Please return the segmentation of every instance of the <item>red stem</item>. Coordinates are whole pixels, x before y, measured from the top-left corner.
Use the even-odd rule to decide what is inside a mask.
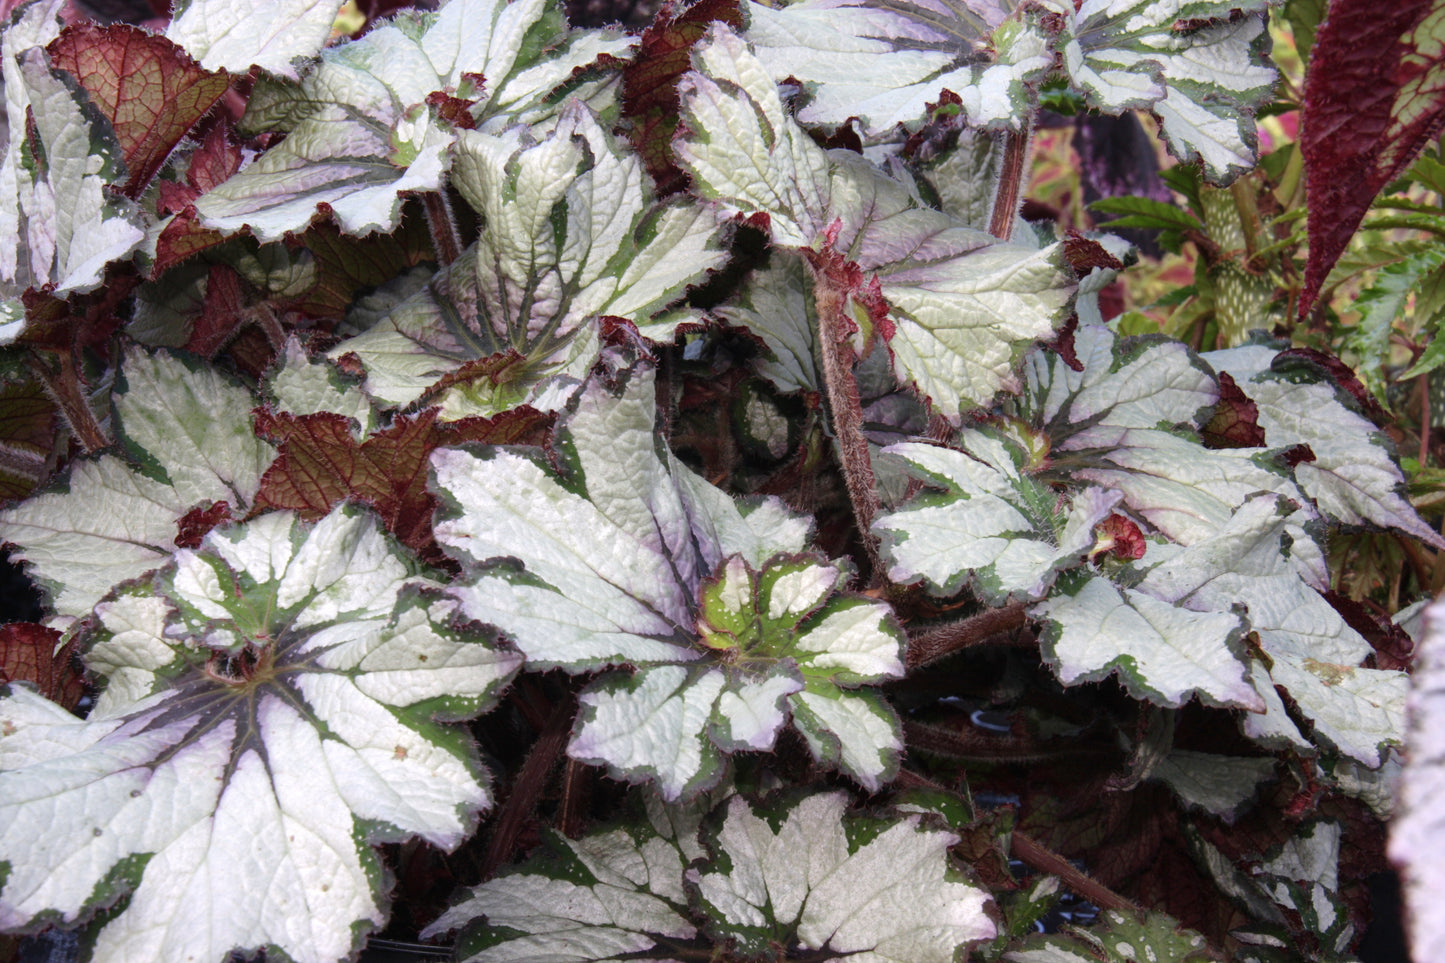
[[[1068,860],[1046,848],[1020,831],[1016,830],[1011,834],[1011,851],[1013,855],[1035,870],[1058,877],[1067,888],[1102,909],[1110,909],[1142,916],[1145,912],[1141,907],[1104,886],[1073,866]]]
[[[998,187],[990,218],[989,233],[1005,242],[1010,241],[1015,220],[1020,207],[1032,133],[1026,121],[1021,130],[1005,132],[1004,154],[1001,165]]]
[[[906,661],[909,669],[925,666],[968,647],[998,640],[993,637],[1021,628],[1027,623],[1026,603],[1013,603],[1001,608],[988,610],[961,621],[931,628],[909,637]]]
[[[823,272],[815,270],[815,304],[820,326],[819,338],[827,403],[848,494],[860,535],[872,567],[872,583],[877,584],[884,570],[878,551],[878,541],[870,530],[880,504],[866,439],[863,433],[863,413],[855,375],[850,340],[852,325],[844,315],[846,298],[830,284]]]
[[[61,352],[58,356],[60,367],[59,373],[52,372],[36,353],[32,352],[29,361],[29,367],[61,410],[73,433],[88,454],[111,446],[111,441],[97,420],[85,396],[73,353]]]
[[[460,256],[461,246],[455,220],[448,197],[444,189],[440,191],[430,191],[423,193],[422,198],[435,252],[439,261],[442,266],[450,265]]]

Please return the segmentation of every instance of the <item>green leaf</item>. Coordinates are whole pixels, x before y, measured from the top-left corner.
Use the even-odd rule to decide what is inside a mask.
[[[656,202],[640,158],[616,144],[587,106],[573,101],[546,138],[534,140],[527,128],[515,127],[500,135],[466,132],[458,143],[454,184],[482,216],[485,226],[480,240],[424,288],[366,332],[336,347],[333,357],[355,352],[367,369],[366,391],[388,404],[408,405],[425,396],[440,403],[445,417],[494,414],[523,402],[547,409],[558,408],[595,361],[600,346],[596,318],[604,315],[631,320],[646,337],[666,341],[687,314],[663,309],[725,261],[716,220],[695,205]]]
[[[999,2],[945,7],[946,15],[924,4],[802,1],[774,9],[759,3],[746,3],[747,37],[775,82],[793,76],[803,83],[808,96],[798,118],[805,124],[835,128],[856,117],[869,141],[883,139],[901,124],[913,130],[926,117],[930,103],[945,102],[944,91],[950,91],[970,127],[1015,127],[1031,112],[1039,86],[1053,65],[1053,39],[1042,10],[1024,10],[1005,20],[1013,4]]]
[[[902,675],[902,631],[885,604],[841,591],[850,571],[846,566],[803,551],[809,527],[774,500],[738,505],[676,461],[656,432],[652,371],[637,366],[620,374],[617,393],[595,374],[574,399],[553,446],[563,459],[560,473],[527,452],[504,449],[438,450],[430,460],[444,507],[436,538],[469,573],[455,592],[469,616],[507,632],[535,667],[582,673],[624,664],[637,669],[605,675],[586,686],[568,753],[583,761],[605,764],[621,779],[655,781],[664,799],[675,800],[718,784],[731,751],[769,749],[791,713],[824,762],[835,764],[871,791],[896,773],[901,740],[899,723],[886,702],[851,690]]]
[[[370,516],[345,506],[309,529],[287,513],[274,513],[208,536],[199,551],[182,550],[153,579],[124,587],[98,606],[86,657],[89,669],[108,681],[88,719],[80,720],[25,690],[12,687],[0,705],[0,799],[10,817],[0,832],[0,857],[9,867],[0,896],[0,917],[9,928],[45,919],[74,925],[128,893],[128,900],[98,930],[93,958],[98,961],[187,958],[221,963],[235,951],[266,949],[309,963],[350,958],[364,933],[385,923],[384,876],[371,844],[417,836],[448,850],[472,833],[478,811],[491,805],[487,776],[465,734],[433,720],[470,718],[486,709],[521,662],[516,654],[495,649],[485,633],[457,618],[456,605],[422,580],[408,580],[410,564]]]
[[[1067,926],[1063,935],[1035,935],[1026,940],[1019,949],[1006,953],[1003,959],[1012,963],[1132,963],[1143,958],[1155,963],[1210,963],[1219,959],[1202,935],[1184,927],[1176,920],[1162,913],[1151,912],[1136,916],[1108,909],[1098,924],[1089,927]]]
[[[124,358],[115,396],[118,433],[131,462],[109,453],[73,465],[66,491],[40,495],[0,513],[0,540],[16,544],[33,577],[50,593],[52,607],[62,615],[82,616],[115,585],[139,576],[163,563],[175,548],[179,522],[192,508],[224,502],[238,518],[250,508],[274,451],[253,435],[249,412],[256,401],[246,389],[214,369],[161,352],[154,355],[132,349]]]
[[[1099,226],[1108,229],[1135,228],[1186,231],[1190,230],[1203,231],[1204,225],[1188,212],[1174,205],[1144,197],[1116,197],[1100,199],[1089,205],[1089,210],[1097,214],[1120,215],[1115,219],[1101,222]]]
[[[1096,544],[1095,526],[1104,521],[1123,497],[1120,493],[1087,487],[1068,507],[1060,506],[1056,492],[1027,474],[1028,455],[1017,441],[987,430],[966,430],[958,437],[962,452],[921,444],[892,445],[885,452],[904,461],[910,477],[943,490],[944,495],[915,499],[898,512],[883,514],[875,524],[893,581],[905,584],[923,579],[935,594],[954,595],[966,581],[991,602],[999,605],[1014,597],[1034,601],[1046,595],[1059,571],[1077,565]]]
[[[1266,0],[1190,0],[1162,5],[1146,0],[1093,0],[1078,8],[1071,37],[1062,44],[1064,64],[1074,86],[1084,92],[1086,105],[1110,113],[1142,108],[1153,110],[1170,151],[1183,162],[1199,160],[1210,182],[1226,183],[1255,165],[1257,138],[1253,113],[1270,98],[1278,75],[1266,60],[1271,40],[1265,21]]]
[[[1120,587],[1098,576],[1072,575],[1060,580],[1058,592],[1033,607],[1031,613],[1045,624],[1040,644],[1045,657],[1066,685],[1097,680],[1117,672],[1123,684],[1136,698],[1175,708],[1196,694],[1206,704],[1260,708],[1260,700],[1247,678],[1241,640],[1246,627],[1241,617],[1228,611],[1200,612],[1186,610],[1139,590]]]

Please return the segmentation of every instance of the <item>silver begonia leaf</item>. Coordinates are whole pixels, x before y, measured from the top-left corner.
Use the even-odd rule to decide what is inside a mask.
[[[407,12],[374,28],[361,39],[324,50],[321,63],[298,82],[267,82],[252,94],[242,125],[250,131],[277,130],[287,133],[284,140],[195,202],[202,223],[230,233],[245,227],[265,241],[304,229],[324,203],[346,233],[361,234],[398,227],[402,192],[439,190],[443,185],[457,131],[442,115],[432,95],[463,101],[472,123],[480,125],[538,121],[555,110],[543,101],[569,79],[574,69],[586,67],[604,54],[623,56],[635,41],[619,35],[569,30],[556,11],[542,0],[451,0],[434,13]]]
[[[436,530],[439,543],[471,573],[454,591],[467,615],[507,632],[534,666],[580,673],[625,664],[636,670],[605,674],[586,686],[568,754],[583,761],[607,764],[620,778],[655,781],[667,800],[695,795],[719,782],[730,751],[769,749],[790,715],[820,760],[836,765],[871,790],[893,776],[901,746],[900,723],[885,701],[859,688],[902,675],[902,631],[885,604],[841,592],[850,574],[847,566],[804,551],[810,526],[771,500],[740,506],[675,460],[656,433],[652,370],[636,366],[622,372],[616,394],[597,373],[574,399],[555,443],[560,472],[524,449],[440,450],[431,457],[436,486],[446,507]]]
[[[1059,74],[1090,108],[1115,114],[1134,109],[1153,110],[1171,150],[1182,160],[1201,160],[1210,179],[1220,183],[1255,165],[1254,113],[1270,98],[1277,75],[1267,60],[1266,0],[1084,0],[1080,2],[993,0],[953,3],[936,0],[803,0],[776,8],[753,2],[745,3],[746,35],[774,82],[794,80],[802,85],[801,122],[833,129],[856,119],[867,141],[896,140],[898,127],[913,131],[928,117],[930,105],[955,102],[970,128],[1015,128],[1037,108],[1039,87]]]
[[[226,502],[234,518],[246,514],[259,488],[261,476],[274,457],[274,449],[253,434],[249,412],[257,402],[250,392],[215,369],[161,352],[151,355],[134,348],[124,356],[114,397],[117,433],[130,460],[109,453],[74,463],[64,490],[38,495],[0,513],[0,540],[18,545],[17,558],[26,561],[31,575],[49,593],[52,607],[61,615],[84,616],[112,587],[162,565],[176,548],[179,521],[193,508],[209,509],[215,502]]]
[[[494,414],[522,403],[553,409],[567,399],[553,390],[560,383],[574,388],[591,367],[600,348],[597,316],[628,318],[646,337],[667,341],[687,314],[663,309],[726,260],[715,218],[695,205],[656,202],[640,158],[618,145],[585,104],[573,100],[563,111],[554,130],[538,141],[526,127],[513,127],[500,134],[464,131],[457,145],[453,184],[484,219],[482,238],[459,259],[367,331],[337,346],[332,355],[357,354],[367,369],[366,391],[387,404],[409,405],[424,397],[441,405],[445,417]]]
[[[522,659],[498,647],[431,583],[410,576],[411,564],[371,515],[343,505],[310,528],[284,512],[209,533],[199,550],[182,550],[152,578],[125,585],[97,607],[86,658],[91,671],[108,681],[88,719],[77,719],[25,688],[11,687],[0,703],[0,803],[8,817],[0,831],[0,858],[8,868],[0,895],[0,927],[79,923],[128,894],[125,904],[99,927],[93,959],[100,961],[169,960],[225,961],[235,951],[275,950],[300,963],[349,959],[367,931],[385,923],[385,875],[371,845],[417,836],[446,849],[462,843],[491,801],[487,777],[466,735],[437,721],[469,718],[488,708]]]
[[[717,23],[693,55],[696,69],[679,82],[687,134],[675,143],[680,164],[690,173],[700,194],[729,216],[765,215],[773,243],[821,259],[840,258],[862,272],[858,287],[839,296],[866,298],[875,290],[888,304],[884,332],[899,380],[915,384],[940,412],[955,419],[967,408],[988,403],[999,390],[1017,388],[1015,364],[1028,344],[1051,334],[1078,287],[1056,243],[1040,250],[1002,242],[922,204],[910,190],[852,151],[823,149],[787,114],[770,74],[741,38]],[[806,336],[799,332],[770,338],[780,343],[800,341]]]
[[[145,239],[144,221],[138,206],[108,190],[124,173],[124,157],[109,124],[67,73],[52,71],[43,47],[60,35],[60,3],[42,2],[26,6],[0,36],[0,76],[4,90],[6,145],[0,168],[0,249],[0,293],[10,298],[33,286],[59,296],[92,290],[101,285],[106,265],[131,254]]]
[[[459,939],[457,959],[463,963],[539,960],[574,963],[628,960],[675,961],[698,958],[728,946],[746,952],[785,952],[823,961],[845,959],[859,963],[951,963],[966,944],[993,936],[994,924],[984,912],[987,894],[959,878],[949,861],[948,848],[958,838],[917,813],[870,821],[869,833],[850,832],[859,819],[848,815],[846,796],[832,792],[756,806],[735,795],[719,807],[720,824],[697,839],[697,818],[600,832],[576,841],[554,837],[548,854],[476,888],[423,934],[436,935],[471,922]],[[678,823],[691,832],[669,832]]]

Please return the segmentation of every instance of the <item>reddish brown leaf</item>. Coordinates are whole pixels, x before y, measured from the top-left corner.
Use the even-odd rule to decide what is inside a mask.
[[[1085,368],[1077,355],[1075,337],[1078,326],[1078,317],[1076,313],[1071,313],[1067,321],[1056,333],[1054,338],[1044,343],[1044,347],[1056,353],[1067,366],[1077,372],[1082,372]]]
[[[623,71],[622,92],[624,114],[632,120],[631,139],[663,196],[683,189],[687,182],[686,175],[672,162],[671,139],[677,128],[680,105],[676,83],[691,67],[691,49],[712,22],[722,22],[740,31],[743,25],[738,0],[701,0],[679,14],[677,0],[668,0],[642,35],[638,54]]]
[[[1301,146],[1307,172],[1309,255],[1300,311],[1307,314],[1338,256],[1342,253],[1377,193],[1407,167],[1445,122],[1445,88],[1440,69],[1444,60],[1445,0],[1332,0],[1326,19],[1317,32],[1307,73]]]
[[[67,709],[73,709],[85,691],[82,678],[73,660],[74,642],[57,652],[55,648],[61,636],[61,632],[33,623],[11,623],[0,626],[0,683],[27,681],[34,684],[43,695]]]
[[[153,278],[176,264],[226,240],[225,234],[200,226],[191,207],[196,198],[223,182],[239,170],[242,157],[240,150],[231,140],[228,125],[216,124],[207,133],[199,146],[189,158],[185,182],[162,181],[159,185],[158,212],[163,215],[176,214],[158,238],[156,256],[150,273]]]
[[[1124,269],[1124,264],[1098,242],[1086,237],[1076,230],[1071,229],[1066,231],[1063,243],[1063,251],[1065,259],[1072,269],[1082,278],[1096,268],[1119,270]]]
[[[204,307],[194,322],[190,337],[184,349],[211,359],[235,336],[237,328],[244,322],[247,307],[243,281],[233,269],[224,265],[214,265],[209,269]]]
[[[333,223],[323,221],[308,229],[301,239],[303,245],[312,253],[317,273],[317,282],[295,307],[310,317],[338,317],[346,311],[359,290],[377,286],[411,267],[434,258],[425,218],[416,208],[405,209],[400,228],[391,234],[373,234],[363,238],[344,237]]]
[[[118,142],[124,152],[128,175],[120,190],[131,197],[138,197],[177,144],[225,93],[231,83],[225,74],[203,70],[184,50],[164,37],[127,24],[115,24],[103,27],[88,23],[69,26],[47,48],[54,65],[73,75],[106,117],[110,118]]]
[[[1219,375],[1220,396],[1211,419],[1201,430],[1204,446],[1214,449],[1243,448],[1261,447],[1265,445],[1265,431],[1258,423],[1258,406],[1248,398],[1229,374],[1225,372]]]
[[[177,534],[173,542],[177,548],[188,549],[197,549],[207,533],[217,526],[231,520],[232,516],[229,503],[219,499],[208,506],[196,505],[177,521]]]
[[[364,502],[376,510],[390,531],[401,541],[429,560],[442,558],[432,534],[432,518],[437,503],[426,487],[428,456],[435,448],[469,442],[540,444],[553,418],[524,406],[491,419],[469,418],[454,422],[437,422],[439,409],[429,409],[413,416],[401,416],[388,428],[360,442],[352,436],[349,419],[329,412],[299,416],[262,409],[256,411],[256,434],[277,444],[280,453],[263,477],[253,510],[290,509],[309,519],[320,518],[339,502],[349,498]]]
[[[28,382],[0,386],[0,501],[25,498],[52,473],[61,424],[57,407],[38,383]]]

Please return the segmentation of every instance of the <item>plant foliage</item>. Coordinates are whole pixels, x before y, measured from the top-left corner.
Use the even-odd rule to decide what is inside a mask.
[[[1,176],[0,386],[0,537],[44,596],[45,619],[0,630],[0,942],[75,929],[93,960],[366,959],[381,941],[446,943],[457,961],[618,960],[905,963],[1237,960],[1310,963],[1350,959],[1369,913],[1362,880],[1380,867],[1398,772],[1408,813],[1394,847],[1416,899],[1429,900],[1434,730],[1428,660],[1410,696],[1415,605],[1445,585],[1440,456],[1445,151],[1427,148],[1445,112],[1435,75],[1442,5],[1410,2],[1377,17],[1357,3],[1184,0],[708,0],[667,3],[639,36],[544,0],[450,0],[435,7],[191,0],[149,26],[88,23],[60,0],[13,3],[0,33],[5,143]],[[1175,165],[1155,179],[1155,155],[1116,177],[1150,196],[1105,198],[1093,211],[1169,253],[1162,263],[1042,200],[1079,171],[1047,171],[1063,123],[1090,178],[1093,137],[1146,111]],[[1269,60],[1273,37],[1310,63],[1303,99]],[[1302,106],[1299,144],[1276,118]],[[1405,766],[1407,704],[1420,750]],[[1418,960],[1439,937],[1417,923]]]

